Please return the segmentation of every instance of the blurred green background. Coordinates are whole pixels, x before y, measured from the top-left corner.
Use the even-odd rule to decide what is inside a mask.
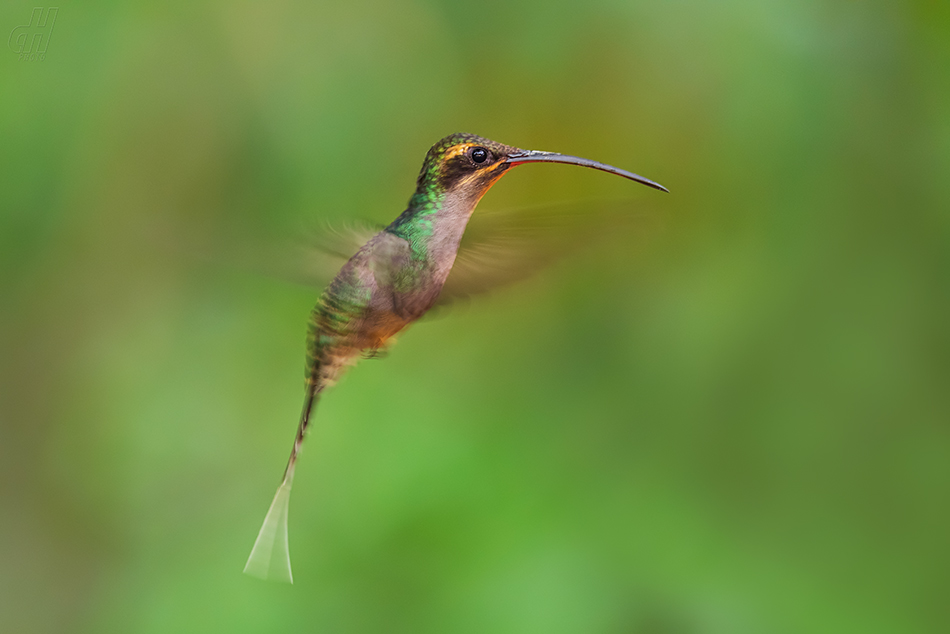
[[[467,632],[617,633],[946,632],[950,626],[950,328],[950,6],[945,2],[630,2],[420,2],[61,3],[45,61],[21,61],[9,47],[0,53],[0,632]],[[518,286],[412,327],[385,361],[361,363],[322,401],[297,476],[289,526],[296,585],[267,584],[240,573],[286,460],[301,404],[304,324],[318,293],[215,258],[233,237],[279,242],[326,221],[360,217],[387,223],[404,208],[428,145],[456,130],[474,132],[512,145],[572,153],[632,169],[671,188],[668,196],[592,171],[556,166],[522,167],[497,184],[482,205],[496,207],[625,196],[653,220],[648,235],[622,231]],[[11,1],[0,7],[0,36],[29,21],[33,5]]]

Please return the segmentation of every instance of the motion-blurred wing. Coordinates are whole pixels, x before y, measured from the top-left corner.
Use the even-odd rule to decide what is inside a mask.
[[[642,210],[642,203],[631,201],[588,201],[542,206],[536,206],[504,211],[475,211],[463,237],[456,261],[442,291],[437,305],[443,306],[459,299],[481,294],[523,280],[560,259],[600,239],[637,227],[643,229],[655,224],[655,215]]]
[[[436,305],[440,307],[524,280],[544,268],[600,239],[618,234],[641,235],[657,224],[657,216],[652,210],[644,209],[642,201],[580,201],[497,211],[476,209],[463,236],[457,258]],[[211,258],[243,269],[314,288],[322,289],[330,282],[346,261],[383,228],[367,222],[349,221],[337,226],[328,225],[308,231],[304,237],[286,241],[250,238],[227,241]]]
[[[383,228],[366,222],[348,221],[345,225],[328,225],[308,231],[304,237],[291,240],[248,238],[227,240],[212,257],[215,261],[227,263],[232,266],[305,286],[322,289],[333,279],[345,262]]]

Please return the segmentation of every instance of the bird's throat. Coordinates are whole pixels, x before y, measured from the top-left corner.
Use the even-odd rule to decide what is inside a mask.
[[[410,206],[386,230],[409,241],[414,260],[425,262],[438,268],[446,264],[449,269],[454,261],[460,241],[469,220],[481,196],[455,192],[440,192],[422,196],[418,193],[410,200]]]

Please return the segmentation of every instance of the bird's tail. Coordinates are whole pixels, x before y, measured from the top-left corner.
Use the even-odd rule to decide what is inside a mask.
[[[316,386],[308,385],[307,397],[305,401],[293,447],[282,481],[274,497],[245,566],[244,573],[264,579],[293,583],[288,542],[288,515],[290,494],[298,452],[310,423],[310,417],[318,399],[321,389]]]

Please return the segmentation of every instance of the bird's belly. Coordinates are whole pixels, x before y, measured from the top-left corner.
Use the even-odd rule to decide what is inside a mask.
[[[322,344],[314,356],[319,358],[319,369],[314,368],[319,374],[319,383],[326,387],[335,383],[348,367],[354,365],[360,358],[385,348],[395,335],[405,328],[411,321],[389,312],[367,311],[361,318],[350,323],[343,331],[329,332],[323,330],[323,336],[318,337]]]
[[[366,330],[377,336],[384,337],[388,337],[394,335],[407,326],[411,320],[405,317],[388,310],[383,311],[374,311],[367,315],[365,326]]]

